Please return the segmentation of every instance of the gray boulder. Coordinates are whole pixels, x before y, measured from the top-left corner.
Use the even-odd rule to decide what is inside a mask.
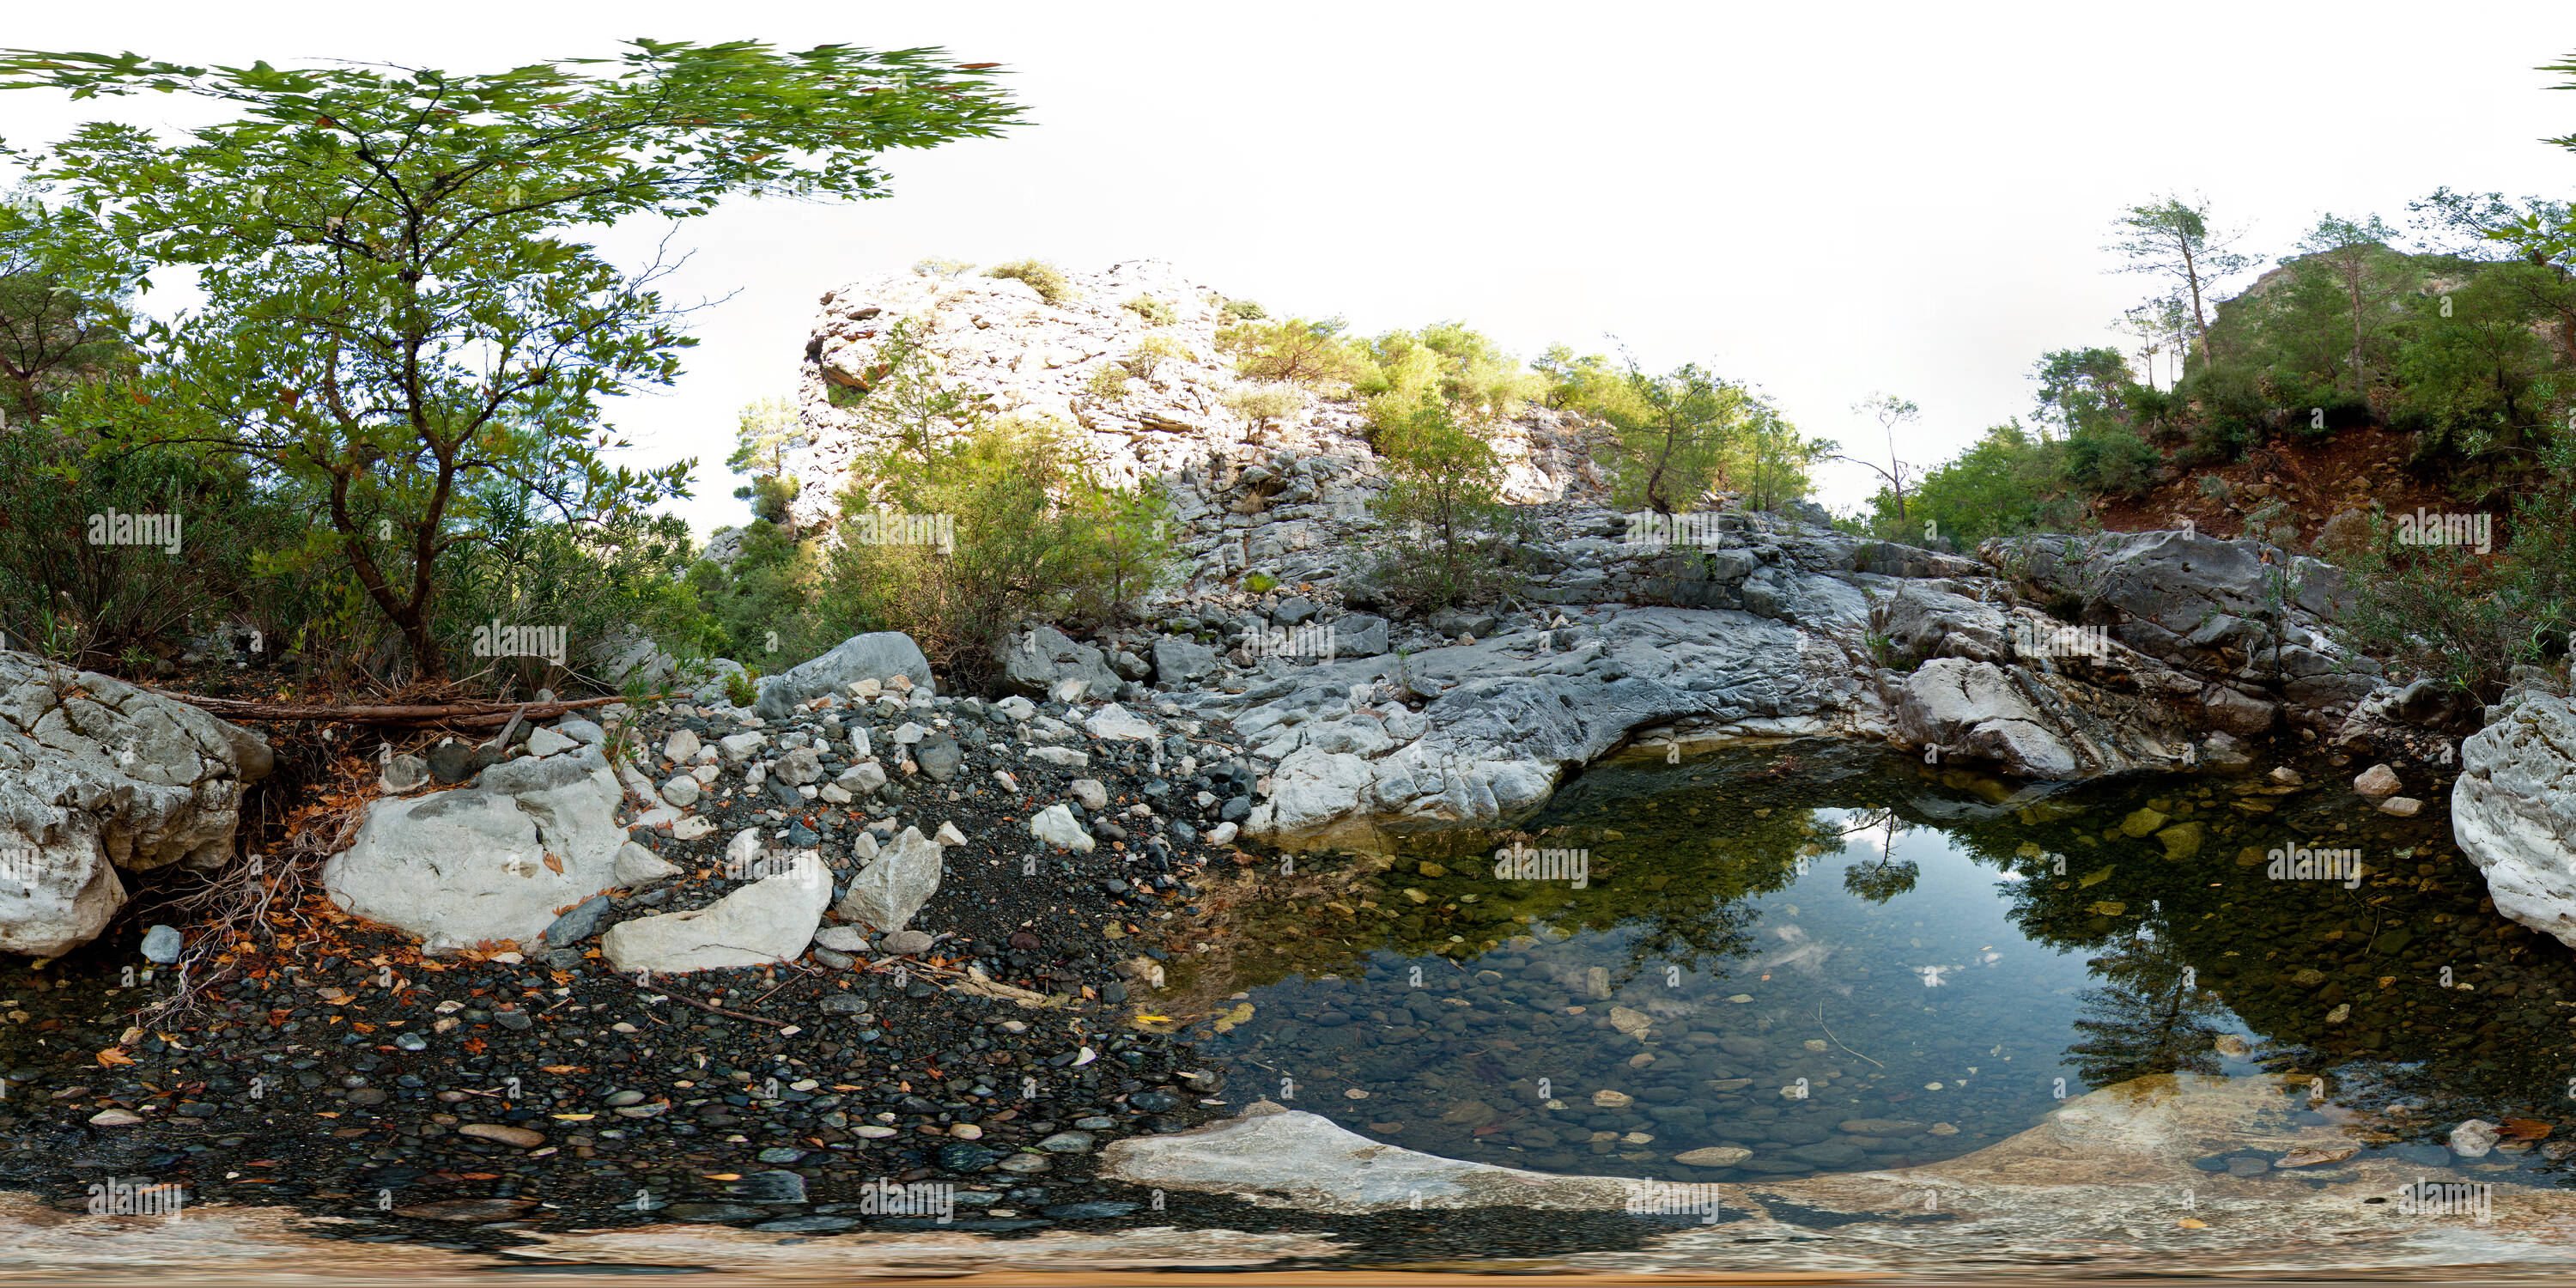
[[[760,680],[756,711],[763,719],[784,719],[796,705],[826,694],[848,695],[848,686],[866,678],[883,682],[903,674],[919,691],[936,692],[930,665],[918,645],[902,632],[876,632],[853,636],[826,653],[781,674]]]
[[[195,707],[96,673],[78,672],[30,655],[0,652],[0,851],[14,858],[0,887],[0,951],[52,958],[95,938],[126,897],[116,867],[139,872],[180,862],[211,869],[230,858],[243,791],[273,768],[273,756],[260,736],[215,719]]]
[[[1154,675],[1156,679],[1168,684],[1185,685],[1195,681],[1218,669],[1219,664],[1216,650],[1188,640],[1173,638],[1164,638],[1156,641],[1152,648]]]
[[[558,756],[509,760],[486,769],[475,786],[423,797],[382,798],[368,804],[355,843],[323,865],[323,886],[340,909],[415,934],[433,951],[464,947],[486,940],[512,940],[531,946],[555,919],[554,910],[618,885],[618,859],[628,840],[615,815],[624,792],[599,749],[583,747]]]
[[[943,871],[943,847],[909,826],[894,843],[851,880],[837,911],[846,919],[860,922],[880,932],[900,931],[937,891]]]
[[[1936,747],[1947,756],[1993,761],[2015,777],[2060,781],[2178,765],[2189,739],[2165,709],[2125,695],[2106,695],[2062,678],[2043,675],[2017,664],[2005,666],[1959,658],[1938,658],[1924,664],[1908,677],[1895,713],[1898,732],[1912,745]]]
[[[1084,683],[1086,696],[1104,697],[1116,694],[1123,681],[1110,666],[1101,649],[1079,643],[1051,627],[1040,626],[1012,637],[998,647],[1005,686],[1015,693],[1042,700],[1051,697],[1059,684],[1070,680]]]
[[[1332,645],[1335,657],[1372,657],[1389,652],[1388,631],[1389,624],[1385,618],[1368,614],[1351,614],[1340,618],[1330,624],[1333,631]]]

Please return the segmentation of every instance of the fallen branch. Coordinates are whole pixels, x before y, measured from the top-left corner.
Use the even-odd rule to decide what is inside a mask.
[[[782,1028],[793,1027],[786,1022],[724,1009],[688,996],[678,990],[653,995],[682,1002],[719,1015]],[[636,983],[633,977],[620,974],[619,977],[624,979],[641,994],[647,986]]]
[[[445,722],[463,725],[504,726],[514,713],[523,711],[530,719],[552,718],[575,710],[627,701],[623,695],[539,703],[519,703],[474,701],[432,705],[354,706],[266,703],[158,690],[154,691],[231,720],[280,721],[336,721],[360,724],[390,724]]]

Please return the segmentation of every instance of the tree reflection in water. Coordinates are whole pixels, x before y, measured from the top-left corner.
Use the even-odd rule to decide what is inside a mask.
[[[2077,995],[2086,1012],[2073,1026],[2086,1036],[2066,1049],[2089,1085],[2102,1086],[2144,1075],[2178,1072],[2217,1074],[2221,1068],[2214,1041],[2225,1031],[2211,1020],[2226,1013],[2222,1001],[2198,983],[2196,972],[2169,939],[2143,934],[2114,941],[2106,953],[2087,962],[2107,984]]]

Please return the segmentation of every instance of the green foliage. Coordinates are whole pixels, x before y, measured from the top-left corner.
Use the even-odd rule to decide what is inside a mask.
[[[1167,335],[1151,334],[1139,340],[1118,363],[1132,376],[1150,382],[1166,363],[1192,361],[1194,356],[1176,339]]]
[[[1350,384],[1360,371],[1360,360],[1342,334],[1346,324],[1339,318],[1316,320],[1292,318],[1271,321],[1254,320],[1221,329],[1215,338],[1218,349],[1234,357],[1237,374],[1254,381],[1292,383],[1321,392],[1334,392]]]
[[[1222,316],[1240,322],[1257,321],[1266,319],[1268,315],[1263,306],[1254,301],[1246,299],[1230,299],[1225,302],[1220,310]]]
[[[1576,356],[1569,347],[1560,344],[1551,346],[1529,365],[1541,378],[1542,390],[1538,397],[1546,405],[1553,408],[1582,408],[1597,398],[1615,397],[1617,388],[1624,383],[1625,373],[1602,354]]]
[[[1806,497],[1812,490],[1811,472],[1816,465],[1836,455],[1839,445],[1833,440],[1807,438],[1765,401],[1754,401],[1726,472],[1741,490],[1747,506],[1757,510],[1776,510],[1785,502]]]
[[[1247,591],[1253,594],[1262,594],[1274,589],[1279,585],[1276,579],[1268,574],[1256,572],[1251,574],[1245,579],[1244,586]]]
[[[917,261],[911,267],[916,275],[946,278],[951,280],[961,277],[975,267],[971,262],[941,257],[933,257]]]
[[[861,481],[844,497],[843,540],[830,554],[805,633],[814,640],[837,640],[862,631],[902,630],[914,637],[937,667],[965,689],[985,689],[997,677],[996,658],[1025,619],[1096,625],[1124,612],[1163,576],[1173,556],[1166,502],[1154,491],[1118,493],[1075,462],[1067,429],[1050,421],[1011,419],[975,426],[922,454],[892,453],[860,464]],[[873,502],[901,515],[939,516],[953,528],[953,546],[869,541],[858,518]]]
[[[442,678],[464,642],[435,635],[443,583],[503,519],[476,500],[501,483],[533,492],[557,523],[599,522],[684,491],[691,461],[643,473],[607,464],[606,399],[672,382],[688,340],[653,286],[659,270],[630,275],[568,233],[633,217],[686,219],[741,195],[882,196],[875,152],[995,133],[1018,114],[983,73],[960,71],[942,50],[875,52],[834,45],[786,54],[754,41],[710,45],[637,40],[617,59],[535,64],[489,75],[337,64],[298,69],[185,67],[133,57],[13,50],[0,57],[0,88],[57,88],[80,96],[184,92],[240,112],[169,142],[153,129],[93,122],[50,149],[5,154],[66,201],[61,249],[87,278],[137,282],[146,268],[192,268],[202,304],[142,334],[151,363],[120,389],[74,392],[63,411],[133,442],[188,442],[237,457],[319,506],[320,523],[297,559],[345,566],[425,675]]]
[[[1388,460],[1389,487],[1374,502],[1374,513],[1389,529],[1385,550],[1366,578],[1392,599],[1422,611],[1493,598],[1511,588],[1509,558],[1518,523],[1513,512],[1497,499],[1503,475],[1497,455],[1436,392],[1424,392],[1406,416],[1379,426],[1378,447]]]
[[[813,595],[820,574],[813,543],[793,540],[781,525],[766,519],[757,519],[741,528],[737,553],[728,566],[703,557],[688,567],[687,582],[708,622],[701,639],[709,653],[747,663],[776,658],[769,646],[769,633],[777,630],[790,653],[801,651],[806,643],[795,625]]]
[[[735,707],[747,709],[756,706],[758,695],[756,680],[762,675],[759,670],[747,666],[742,672],[728,672],[725,677],[725,687],[728,701]]]
[[[1274,383],[1241,388],[1229,392],[1222,400],[1228,409],[1257,428],[1297,415],[1304,410],[1307,399],[1305,391],[1292,384]]]
[[[1970,551],[1989,538],[2039,532],[2066,532],[2082,527],[2087,514],[2066,473],[2070,443],[2037,439],[2015,421],[1990,428],[1983,439],[1956,458],[1925,473],[1908,507],[1913,530],[1898,527],[1892,495],[1883,490],[1873,499],[1879,533],[1901,539],[1948,540],[1958,548]]]
[[[2065,440],[2066,477],[2073,486],[2085,492],[2108,495],[2134,495],[2145,490],[2154,480],[2154,473],[2162,464],[2162,456],[2150,445],[2127,429],[2105,428],[2077,432]]]
[[[1362,396],[1373,433],[1383,433],[1389,425],[1410,422],[1425,396],[1434,395],[1466,417],[1489,420],[1506,418],[1543,389],[1540,380],[1487,338],[1457,322],[1443,322],[1415,331],[1393,330],[1354,347],[1358,367],[1352,389]]]
[[[2576,516],[2576,447],[2556,442],[2542,451],[2545,471],[2533,486],[2514,498],[2510,523],[2495,515],[2490,553],[2480,554],[2472,545],[2399,545],[2396,527],[2380,515],[2367,546],[2346,558],[2357,601],[2345,620],[2355,646],[2396,663],[2411,675],[2431,676],[2486,703],[2497,700],[2514,666],[2563,664],[2568,658],[2570,632],[2576,630]]]
[[[53,409],[63,388],[123,376],[136,360],[125,336],[133,326],[126,282],[114,271],[101,275],[98,265],[120,266],[102,245],[95,226],[78,217],[54,213],[31,191],[22,189],[0,205],[0,429],[32,426]]]
[[[2124,357],[2116,349],[2094,348],[2051,351],[2042,356],[2031,375],[2039,386],[2035,416],[2044,438],[2051,427],[2064,437],[2082,431],[2129,427],[2128,393],[2136,387]]]
[[[1178,310],[1170,303],[1150,296],[1140,295],[1123,302],[1122,307],[1135,313],[1147,323],[1159,326],[1169,325],[1179,320]]]
[[[1116,402],[1126,397],[1133,378],[1125,367],[1116,362],[1107,362],[1096,368],[1085,384],[1087,396],[1102,402]]]
[[[999,265],[987,270],[985,276],[998,279],[1013,279],[1021,281],[1033,288],[1047,304],[1054,306],[1066,303],[1076,298],[1066,275],[1050,262],[1029,259]]]
[[[1616,379],[1592,382],[1572,405],[1610,423],[1616,443],[1619,469],[1613,500],[1623,509],[1650,508],[1663,514],[1696,511],[1722,478],[1761,401],[1743,388],[1689,363],[1663,376],[1651,374],[1632,363]]]

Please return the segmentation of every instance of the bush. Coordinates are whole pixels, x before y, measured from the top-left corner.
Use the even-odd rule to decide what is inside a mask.
[[[2144,491],[2152,481],[2154,472],[2162,463],[2162,456],[2135,434],[2123,429],[2095,429],[2078,432],[2065,440],[2068,481],[2082,491],[2105,495],[2134,495]]]
[[[1148,296],[1140,295],[1124,302],[1122,307],[1135,313],[1149,324],[1160,326],[1169,325],[1179,320],[1178,310],[1168,302]]]
[[[923,453],[892,452],[860,464],[844,500],[843,538],[830,555],[806,632],[813,640],[837,640],[863,631],[900,630],[911,635],[938,668],[964,690],[990,692],[997,677],[997,655],[1027,619],[1096,624],[1117,617],[1164,576],[1173,559],[1167,505],[1156,490],[1119,492],[1077,467],[1065,428],[1051,421],[1013,419],[982,424]],[[874,505],[911,515],[943,516],[953,527],[953,548],[863,541],[854,518]]]
[[[1403,417],[1380,426],[1378,447],[1389,463],[1389,485],[1373,505],[1377,516],[1389,529],[1384,552],[1365,577],[1387,598],[1421,612],[1496,598],[1515,584],[1508,559],[1520,534],[1516,513],[1498,501],[1501,465],[1491,446],[1471,432],[1436,394],[1424,394]]]
[[[2379,515],[2367,542],[2345,557],[2356,602],[2345,620],[2354,647],[2396,663],[2407,674],[2433,677],[2488,704],[2499,698],[2516,665],[2557,665],[2567,660],[2571,630],[2576,628],[2576,504],[2576,450],[2561,442],[2542,449],[2548,475],[2514,500],[2509,543],[2499,521],[2494,552],[2482,555],[2473,546],[2397,545],[2393,526]]]
[[[1258,321],[1267,318],[1266,310],[1259,303],[1246,299],[1232,299],[1225,302],[1220,311],[1222,316],[1239,321]]]
[[[795,624],[812,596],[819,573],[813,544],[791,540],[779,524],[757,518],[740,530],[738,553],[728,566],[703,557],[691,564],[686,578],[708,623],[701,636],[706,652],[745,663],[777,664],[780,653],[770,647],[769,633],[779,632],[781,647],[794,655],[807,643]],[[805,659],[793,656],[786,665]]]
[[[916,275],[941,277],[951,279],[957,278],[974,268],[973,264],[965,261],[945,258],[934,257],[915,262],[911,269]]]
[[[1278,382],[1233,390],[1224,396],[1224,405],[1237,416],[1258,428],[1265,427],[1268,423],[1297,415],[1303,411],[1307,400],[1306,392],[1293,385]]]
[[[1031,259],[998,265],[986,271],[985,276],[1000,279],[1017,279],[1031,286],[1049,306],[1059,306],[1075,298],[1069,280],[1063,272],[1048,262]]]
[[[1365,398],[1373,434],[1388,425],[1411,420],[1424,396],[1434,394],[1469,418],[1500,419],[1514,414],[1521,403],[1543,391],[1545,383],[1487,338],[1457,322],[1443,322],[1416,331],[1390,331],[1358,347],[1359,368],[1352,388]]]
[[[1139,341],[1119,363],[1130,375],[1150,382],[1165,363],[1191,361],[1194,357],[1177,340],[1165,335],[1148,335]]]
[[[1219,350],[1234,356],[1238,375],[1254,381],[1293,383],[1323,392],[1347,386],[1360,371],[1360,362],[1341,333],[1346,325],[1338,318],[1314,320],[1292,318],[1273,322],[1253,321],[1222,329],[1215,339]]]
[[[1103,402],[1115,402],[1127,397],[1131,375],[1118,363],[1105,363],[1094,371],[1085,386],[1087,394],[1094,399]]]
[[[1984,439],[1955,458],[1926,472],[1907,501],[1911,532],[1896,525],[1894,497],[1883,489],[1874,500],[1877,534],[1905,541],[1946,538],[1959,549],[1972,549],[1989,538],[2036,532],[2068,532],[2083,526],[2088,518],[2067,477],[2067,443],[2037,440],[2015,420],[1989,429]],[[1920,525],[1934,524],[1928,535]]]

